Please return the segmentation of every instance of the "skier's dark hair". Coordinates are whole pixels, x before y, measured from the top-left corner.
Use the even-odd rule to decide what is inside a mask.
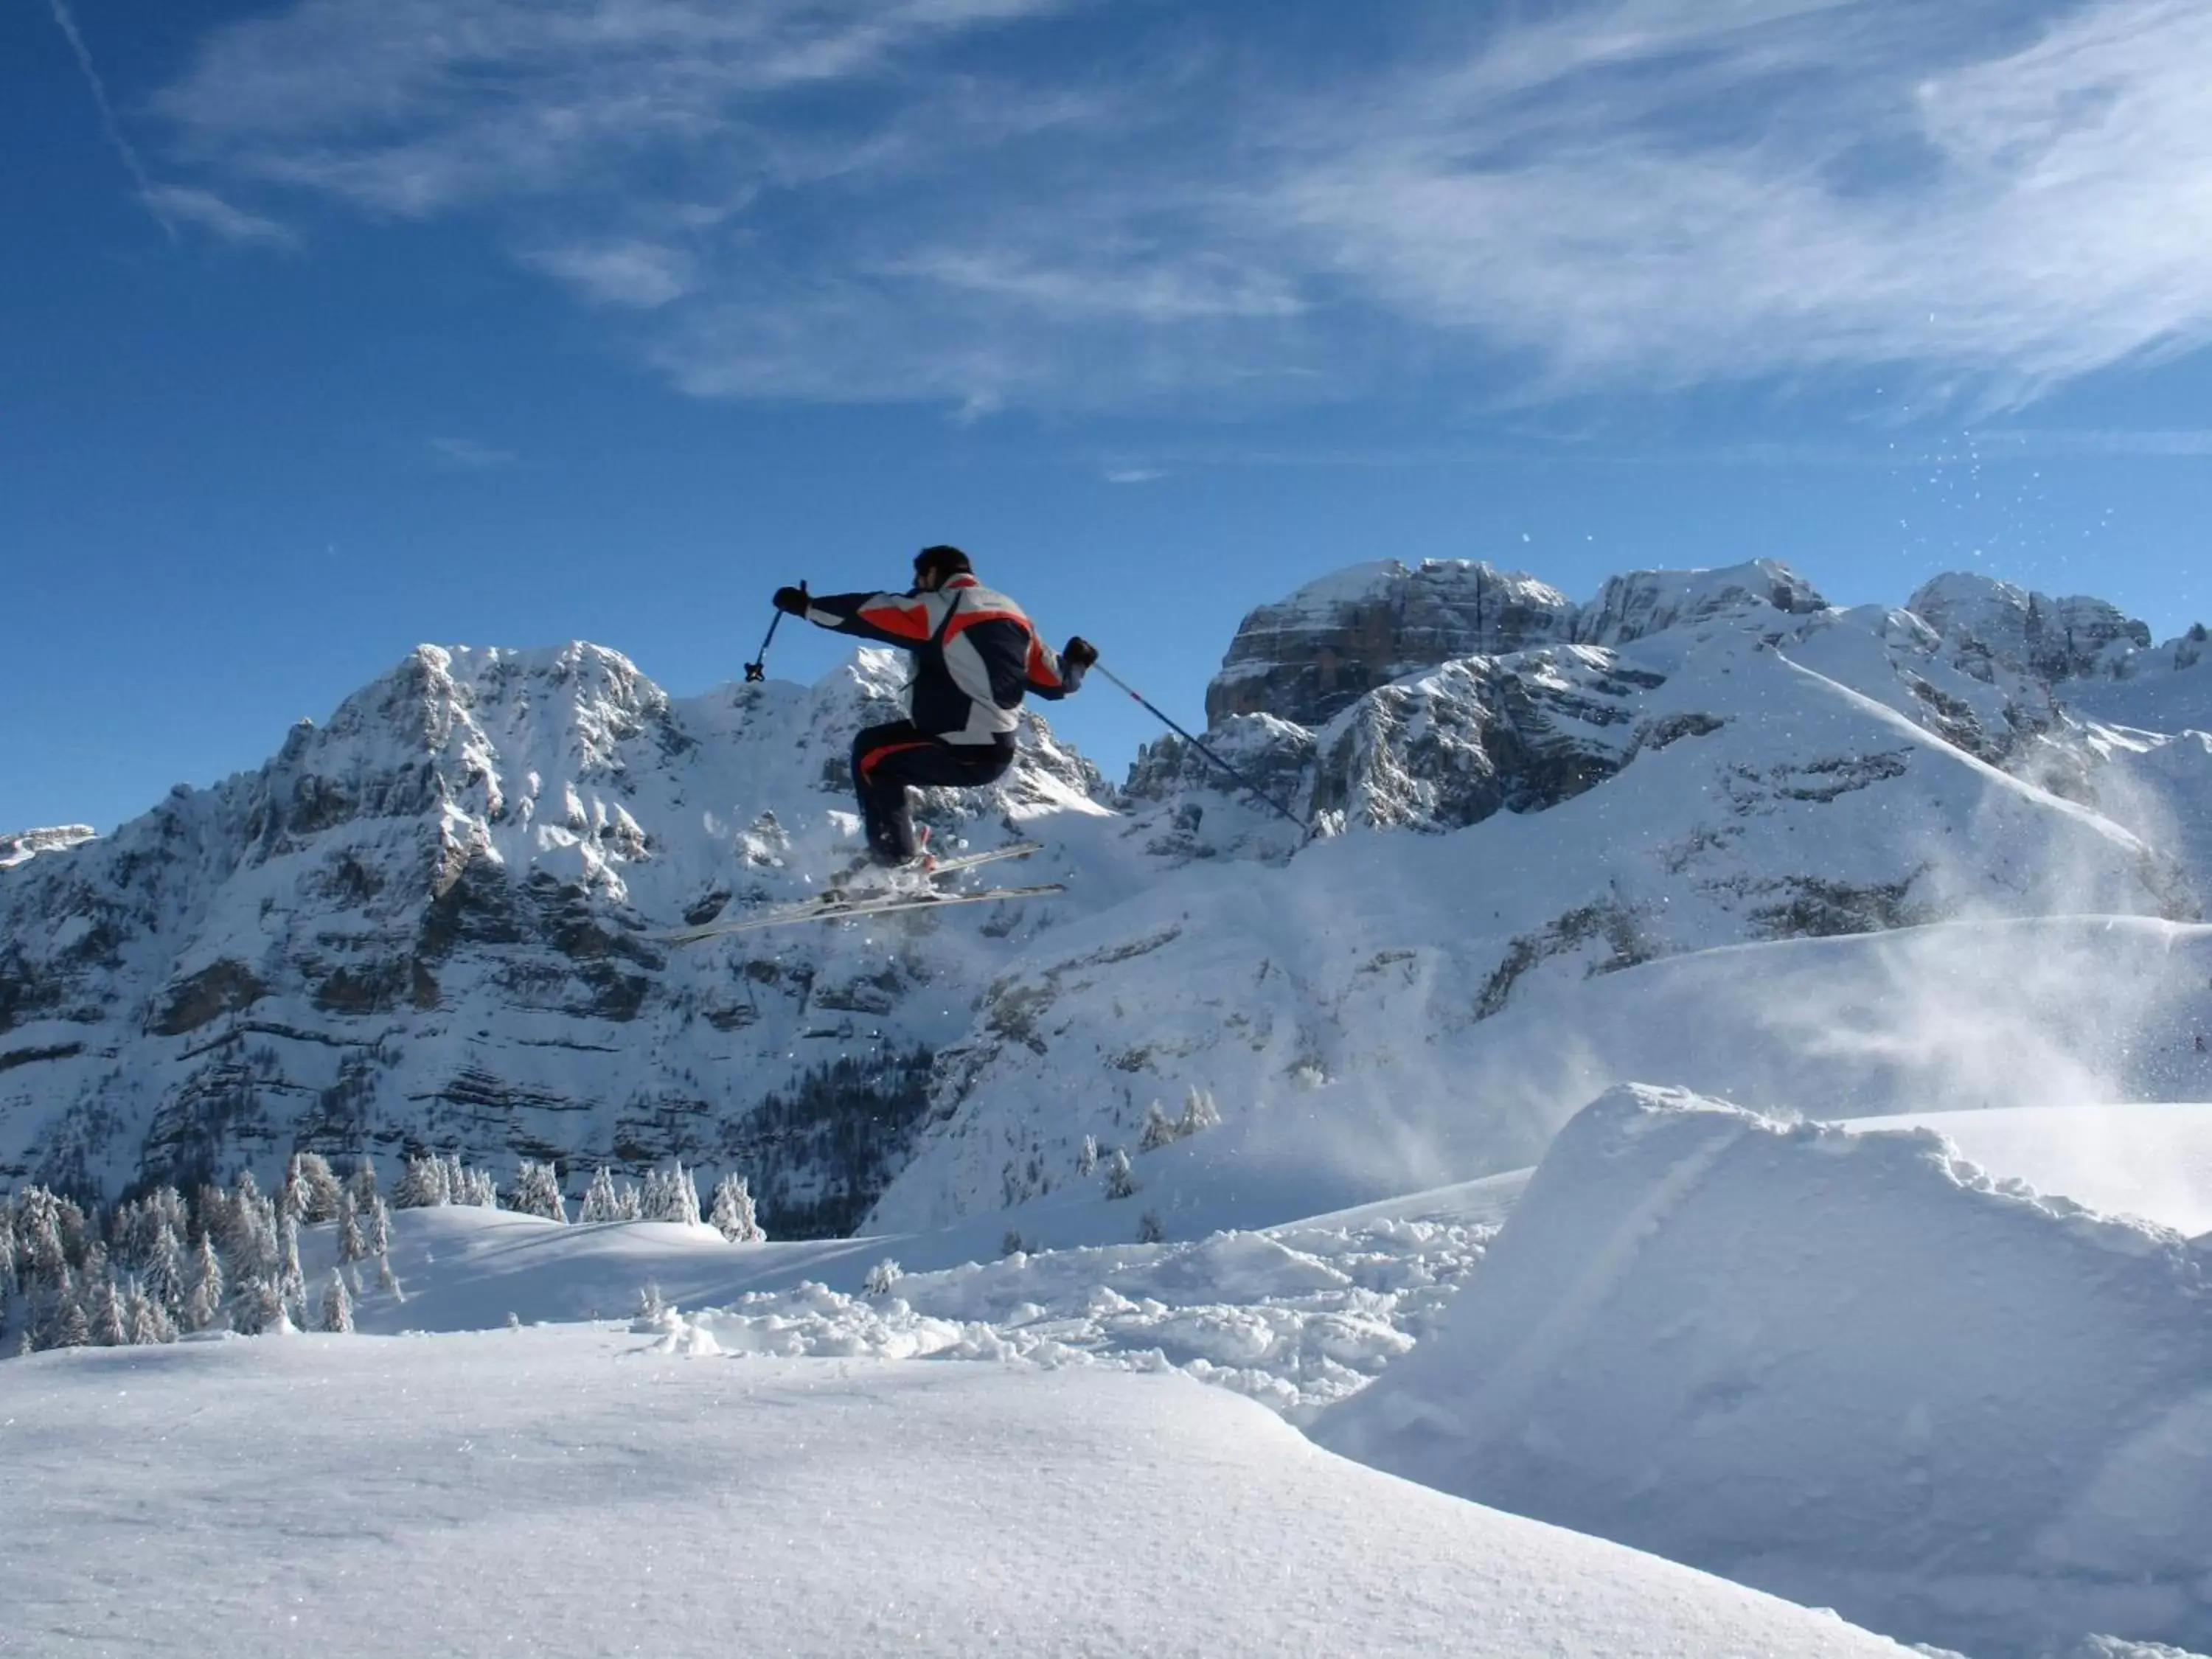
[[[973,568],[968,556],[959,548],[948,544],[937,544],[921,550],[915,556],[914,562],[915,575],[918,583],[929,575],[935,574],[940,581],[957,574],[971,574]]]

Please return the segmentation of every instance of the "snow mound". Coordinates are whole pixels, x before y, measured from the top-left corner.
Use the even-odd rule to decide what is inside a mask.
[[[630,1333],[568,1327],[404,1340],[320,1337],[44,1354],[9,1367],[9,1547],[0,1553],[1,1648],[42,1656],[383,1654],[700,1655],[733,1650],[797,1655],[1461,1654],[1559,1659],[1900,1659],[1893,1644],[1824,1615],[1613,1545],[1469,1504],[1330,1456],[1250,1403],[1171,1377],[808,1360],[666,1358]]]
[[[1322,1443],[1443,1489],[1667,1555],[1887,1630],[1988,1656],[2038,1651],[2094,1631],[2203,1649],[2212,1638],[2212,1248],[1987,1176],[1931,1131],[1861,1134],[1775,1120],[1685,1093],[1628,1086],[1602,1095],[1563,1130],[1440,1333],[1316,1426]]]
[[[2019,1177],[2043,1192],[2059,1194],[2101,1212],[2146,1219],[2190,1236],[2212,1235],[2212,1103],[2152,1103],[2044,1107],[2003,1107],[1976,1111],[1929,1112],[1859,1120],[1847,1126],[1856,1132],[1928,1127],[1951,1139],[1975,1164],[1994,1175]]]

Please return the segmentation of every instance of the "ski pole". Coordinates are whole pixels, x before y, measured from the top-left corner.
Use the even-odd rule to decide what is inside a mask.
[[[1311,825],[1273,796],[1265,792],[1197,738],[1182,727],[1101,662],[1093,661],[1093,667],[1235,781],[1289,821],[1310,835]]]
[[[744,665],[744,677],[746,683],[763,682],[765,678],[765,658],[784,612],[778,609],[774,615],[756,659]],[[798,585],[802,594],[806,592],[806,583],[803,580]]]

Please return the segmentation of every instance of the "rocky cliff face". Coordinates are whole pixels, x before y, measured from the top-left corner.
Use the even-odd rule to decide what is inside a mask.
[[[2150,629],[2101,599],[2081,596],[2057,599],[1980,575],[1952,572],[1925,583],[1908,601],[1908,609],[1942,635],[1966,671],[1986,678],[1995,669],[2027,674],[2048,684],[2088,677],[2122,677],[2134,671],[2136,656],[2151,648]]]
[[[1609,579],[1590,605],[1577,606],[1557,590],[1524,573],[1501,572],[1485,562],[1429,560],[1413,568],[1393,561],[1358,566],[1309,585],[1282,601],[1256,608],[1242,623],[1206,698],[1209,720],[1261,713],[1305,726],[1320,726],[1370,691],[1401,678],[1465,658],[1505,655],[1549,644],[1624,645],[1639,637],[1751,605],[1806,615],[1826,608],[1818,592],[1782,563],[1764,560],[1722,569],[1634,572]]]
[[[1241,624],[1205,701],[1209,721],[1261,712],[1305,726],[1318,726],[1367,692],[1404,675],[1462,657],[1510,652],[1569,637],[1577,611],[1563,594],[1524,573],[1500,573],[1488,563],[1431,560],[1413,568],[1394,561],[1359,566],[1308,586],[1282,601],[1255,609]]]

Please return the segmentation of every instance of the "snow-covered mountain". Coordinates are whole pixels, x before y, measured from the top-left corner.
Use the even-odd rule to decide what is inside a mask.
[[[1831,939],[1951,921],[2078,913],[2193,918],[2203,753],[2149,720],[2089,725],[2067,706],[2197,682],[2188,641],[2165,648],[2096,601],[2027,599],[1977,577],[1931,583],[1928,610],[1834,609],[1783,565],[1626,574],[1577,605],[1532,578],[1463,563],[1360,567],[1252,614],[1210,692],[1211,741],[1325,830],[1312,844],[1172,738],[1146,750],[1120,791],[1030,719],[1020,766],[996,789],[928,803],[944,841],[1040,836],[1065,898],[665,948],[653,932],[803,893],[854,843],[843,751],[896,693],[898,664],[866,651],[811,689],[772,682],[674,701],[611,650],[420,651],[252,773],[171,798],[116,834],[0,872],[0,1173],[113,1192],[138,1178],[274,1169],[297,1146],[341,1154],[435,1146],[498,1167],[516,1157],[559,1158],[575,1192],[601,1160],[634,1170],[668,1157],[750,1175],[771,1231],[924,1224],[1046,1198],[1078,1180],[1084,1139],[1136,1148],[1149,1104],[1211,1089],[1228,1121],[1146,1164],[1194,1180],[1247,1157],[1326,1168],[1337,1201],[1522,1165],[1624,1058],[1576,1026],[1586,1012],[1634,1030],[1646,1005],[1724,1051],[1742,976],[1683,969],[1720,947],[1824,940],[1867,992],[1866,1110],[1958,1081],[1937,1054],[1881,1053],[1883,975],[1956,981],[1947,952]],[[1751,1047],[1776,1054],[1826,1037],[1766,1023]],[[1471,1098],[1461,1084],[1510,1073],[1515,1089]],[[2184,971],[2142,953],[2146,986]],[[2049,1005],[2023,962],[2019,1004]]]

